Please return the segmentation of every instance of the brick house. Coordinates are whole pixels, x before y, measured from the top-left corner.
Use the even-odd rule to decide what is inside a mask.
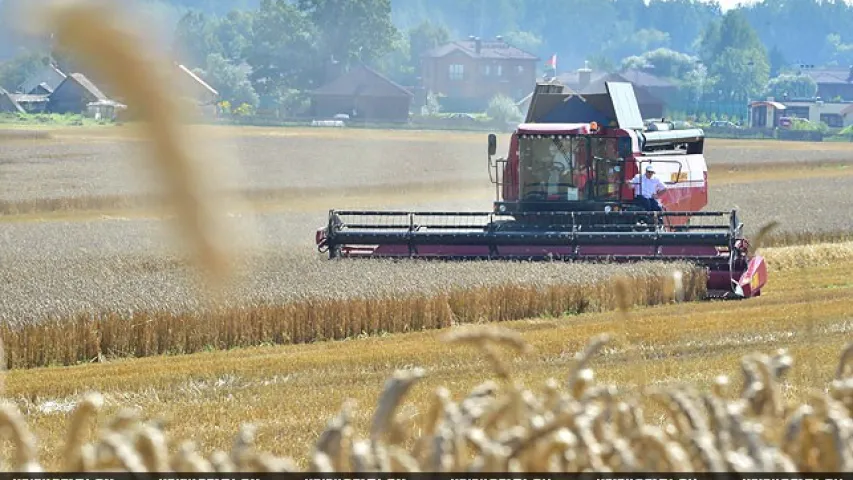
[[[500,36],[493,40],[483,40],[471,36],[468,40],[459,40],[439,46],[423,54],[421,58],[421,75],[423,88],[427,91],[440,95],[445,110],[461,112],[483,111],[494,96],[502,94],[512,98],[517,101],[529,93],[536,83],[536,67],[539,57],[508,44]]]

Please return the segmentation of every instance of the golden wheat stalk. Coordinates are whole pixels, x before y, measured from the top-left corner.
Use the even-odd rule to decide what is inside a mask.
[[[153,154],[146,156],[165,183],[170,202],[177,210],[180,229],[190,241],[199,264],[212,280],[221,281],[231,273],[232,246],[226,242],[234,235],[227,229],[222,217],[229,211],[220,198],[212,193],[208,172],[198,154],[202,144],[191,141],[190,132],[183,127],[188,117],[174,92],[176,83],[171,63],[154,52],[150,42],[131,27],[130,15],[123,15],[119,3],[90,0],[67,0],[63,1],[29,2],[16,5],[22,10],[18,17],[25,19],[31,33],[52,33],[56,42],[113,85],[116,91],[141,118],[148,137],[153,141]]]

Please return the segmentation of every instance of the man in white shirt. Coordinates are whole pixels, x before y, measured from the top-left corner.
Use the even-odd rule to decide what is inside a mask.
[[[646,211],[663,211],[658,201],[659,194],[665,191],[666,187],[655,175],[654,167],[651,164],[646,167],[644,176],[638,174],[631,180],[626,183],[634,187],[635,195],[635,202],[641,206]]]

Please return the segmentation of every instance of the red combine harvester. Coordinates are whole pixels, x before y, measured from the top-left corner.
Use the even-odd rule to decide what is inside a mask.
[[[316,232],[317,249],[331,257],[383,257],[449,259],[584,261],[689,261],[708,269],[708,298],[745,298],[758,296],[768,277],[763,257],[751,254],[736,211],[701,211],[708,201],[707,166],[703,155],[704,133],[701,129],[671,130],[644,126],[631,83],[606,83],[607,93],[581,96],[564,92],[562,85],[537,84],[526,119],[511,136],[508,158],[494,159],[497,141],[494,133],[488,136],[489,175],[497,190],[492,212],[330,211],[328,224]],[[651,211],[635,202],[634,188],[627,183],[643,170],[650,164],[668,189],[659,197],[663,212]]]

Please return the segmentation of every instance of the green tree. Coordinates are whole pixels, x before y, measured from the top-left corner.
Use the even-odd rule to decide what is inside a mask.
[[[374,62],[374,67],[379,71],[398,83],[412,85],[417,83],[417,76],[416,72],[420,70],[420,63],[412,64],[411,49],[409,37],[404,35],[400,35],[394,40],[392,50],[382,58]]]
[[[391,0],[298,0],[297,7],[316,27],[318,34],[320,58],[329,59],[340,62],[345,68],[358,61],[371,63],[383,57],[394,49],[394,40],[400,35],[391,20]]]
[[[539,50],[542,45],[543,41],[540,36],[528,31],[514,30],[504,34],[504,40],[508,43],[522,50],[532,53],[539,51]]]
[[[733,100],[745,100],[751,96],[758,95],[769,80],[769,65],[762,50],[754,49],[739,49],[727,46],[713,66],[711,72],[715,79],[715,88],[722,92],[723,96]]]
[[[598,53],[588,57],[589,67],[596,71],[608,73],[618,70],[615,64],[610,58],[610,57],[602,53]]]
[[[263,0],[253,23],[253,42],[245,60],[252,68],[251,79],[255,89],[262,97],[275,98],[289,89],[305,89],[316,85],[316,79],[322,77],[324,65],[318,61],[318,53],[315,41],[316,37],[316,30],[308,18],[286,0]]]
[[[253,39],[253,25],[254,15],[250,12],[233,10],[218,21],[215,27],[214,36],[223,56],[234,64],[238,64],[245,60],[249,52]]]
[[[197,11],[190,11],[183,16],[177,24],[172,45],[173,51],[183,63],[191,67],[199,67],[204,66],[209,55],[214,53],[223,54],[223,49],[216,36],[217,22],[209,16]]]
[[[749,96],[759,94],[769,79],[770,67],[766,51],[756,32],[750,25],[740,10],[730,10],[720,21],[710,25],[703,35],[701,45],[701,58],[708,68],[716,89],[727,99],[745,101]]]
[[[643,69],[648,67],[652,67],[653,73],[657,76],[668,78],[681,78],[696,70],[698,63],[698,59],[692,56],[672,50],[664,48],[660,48],[649,52],[647,52],[639,56],[628,57],[622,61],[622,69]]]
[[[219,92],[221,99],[227,101],[233,106],[248,105],[255,109],[259,104],[259,96],[255,91],[245,71],[231,64],[221,54],[210,54],[207,59],[205,68],[195,70],[200,77],[205,78],[208,83]]]
[[[695,102],[700,100],[703,96],[709,92],[713,85],[709,80],[706,68],[701,64],[685,74],[676,81],[678,88],[677,97],[683,102]]]
[[[658,48],[662,48],[668,45],[670,41],[670,38],[668,33],[652,28],[642,28],[630,37],[632,42],[643,51],[647,51]]]
[[[814,98],[818,90],[817,84],[810,76],[801,74],[783,74],[770,80],[764,90],[764,96],[772,96],[778,99],[786,97],[793,98]]]
[[[827,34],[826,41],[826,50],[828,50],[828,55],[829,61],[835,64],[845,66],[853,64],[853,44],[843,42],[840,35],[836,33]]]
[[[765,50],[756,32],[750,24],[741,10],[731,10],[718,22],[713,22],[719,26],[709,28],[709,35],[702,44],[703,53],[707,54],[706,63],[711,63],[723,54],[727,47],[740,50],[756,49]]]
[[[420,68],[420,59],[421,55],[434,48],[450,41],[450,33],[443,24],[433,22],[428,19],[422,22],[415,27],[409,30],[408,35],[409,39],[410,65],[416,69]]]
[[[520,121],[523,117],[518,107],[512,99],[504,95],[497,95],[492,98],[485,113],[491,118],[502,123]]]
[[[771,49],[769,53],[768,58],[770,65],[770,76],[775,77],[779,75],[785,68],[787,64],[787,61],[784,55],[777,45],[774,45]]]

